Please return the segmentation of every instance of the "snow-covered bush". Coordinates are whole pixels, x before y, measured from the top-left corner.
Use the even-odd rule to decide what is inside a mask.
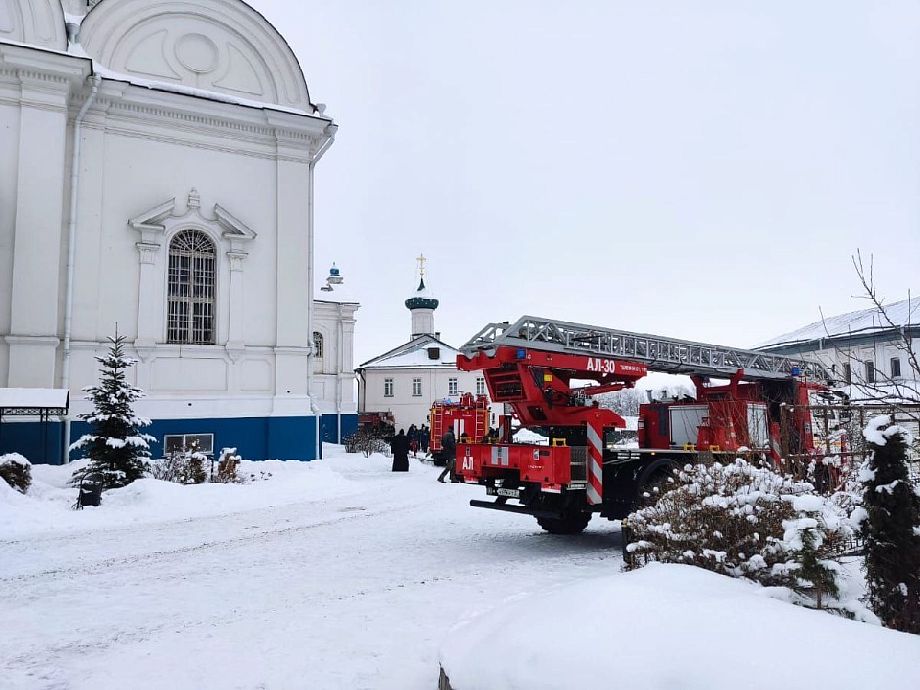
[[[185,453],[170,453],[167,457],[149,461],[148,466],[148,473],[150,477],[162,481],[177,483],[181,483],[180,478],[184,470],[185,462]]]
[[[165,458],[149,461],[149,475],[158,480],[182,484],[219,483],[243,483],[244,479],[238,472],[241,460],[236,448],[224,448],[217,462],[197,450],[197,446],[188,449],[171,453]]]
[[[150,424],[150,420],[135,415],[132,408],[133,403],[144,396],[144,392],[128,383],[126,373],[137,362],[124,354],[125,337],[117,335],[109,339],[111,346],[106,355],[96,357],[101,369],[99,385],[84,389],[88,394],[85,398],[93,403],[94,411],[79,416],[91,425],[91,433],[84,435],[71,446],[71,450],[83,450],[91,462],[74,473],[73,483],[78,486],[85,475],[98,475],[103,489],[122,487],[143,477],[147,469],[147,460],[150,456],[148,443],[156,439],[138,430]]]
[[[375,453],[387,454],[389,451],[389,444],[374,431],[365,427],[361,427],[352,435],[344,439],[344,444],[346,447],[346,452],[359,452],[368,457]]]
[[[920,492],[909,480],[907,464],[907,434],[902,427],[890,424],[890,417],[883,415],[871,420],[864,433],[873,450],[862,467],[861,474],[864,484],[863,505],[865,516],[863,531],[866,545],[867,596],[871,608],[886,626],[905,632],[920,633]]]
[[[238,474],[238,470],[241,458],[237,453],[237,448],[224,448],[221,453],[217,466],[217,473],[214,475],[212,467],[211,481],[219,483],[241,483],[242,479]]]
[[[0,478],[12,487],[21,493],[25,494],[31,485],[31,463],[24,457],[17,453],[12,453],[0,456]]]
[[[208,456],[198,451],[197,444],[193,444],[193,447],[186,450],[182,453],[182,462],[179,477],[179,482],[185,484],[198,484],[205,483],[209,477],[204,464],[208,462]]]
[[[627,523],[634,539],[628,546],[628,567],[635,568],[649,561],[690,564],[733,577],[743,577],[771,586],[787,586],[797,591],[814,594],[816,599],[835,592],[836,568],[829,555],[836,551],[837,542],[849,535],[848,524],[828,500],[815,494],[812,486],[739,459],[727,465],[719,463],[688,465],[676,473],[677,487],[662,494],[657,501],[631,514]]]

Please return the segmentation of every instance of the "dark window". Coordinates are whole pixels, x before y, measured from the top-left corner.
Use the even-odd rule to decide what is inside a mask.
[[[865,379],[867,383],[875,383],[876,378],[874,361],[865,361]]]
[[[896,357],[891,359],[890,363],[891,377],[893,378],[897,378],[901,376],[901,367],[899,358]]]
[[[852,384],[852,367],[850,363],[846,363],[844,366],[844,379],[845,383],[849,385]]]
[[[323,356],[323,337],[322,333],[318,332],[313,332],[314,357],[320,360]]]
[[[183,434],[181,435],[168,435],[164,436],[164,453],[167,456],[177,453],[182,453],[190,451],[200,452],[207,455],[213,455],[214,438],[212,434]]]

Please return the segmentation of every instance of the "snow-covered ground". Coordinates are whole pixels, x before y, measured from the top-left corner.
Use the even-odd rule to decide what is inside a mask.
[[[672,566],[621,574],[619,531],[613,523],[596,519],[582,536],[560,537],[543,534],[531,518],[468,507],[469,498],[484,498],[481,488],[434,482],[438,469],[413,460],[409,474],[391,473],[388,458],[346,455],[336,446],[326,446],[326,460],[312,463],[243,463],[243,473],[271,472],[272,478],[243,485],[180,486],[145,480],[107,494],[102,509],[69,510],[76,491],[66,485],[72,468],[33,466],[35,484],[28,497],[0,488],[0,688],[73,690],[273,688],[434,690],[441,658],[453,672],[456,689],[604,687],[607,676],[592,671],[617,668],[617,687],[817,687],[838,672],[828,667],[878,663],[880,674],[899,670],[887,688],[916,688],[920,639],[776,602],[757,587],[688,568],[657,582]],[[781,665],[818,670],[804,683],[754,684],[774,656]],[[803,640],[812,635],[835,641],[834,651],[819,655]],[[885,661],[869,660],[862,650],[883,644]],[[568,673],[573,669],[597,682],[574,686]],[[724,644],[736,639],[728,666]],[[651,666],[646,676],[636,671],[643,662]]]
[[[619,534],[612,522],[595,521],[581,537],[555,537],[542,533],[531,518],[468,507],[469,498],[484,498],[480,488],[434,482],[439,469],[413,461],[409,474],[389,473],[389,459],[341,454],[336,447],[327,447],[327,460],[311,463],[255,465],[277,474],[269,481],[241,486],[165,486],[149,481],[107,495],[103,509],[68,510],[75,490],[65,488],[68,469],[34,466],[37,498],[0,496],[0,687],[65,689],[190,688],[431,689],[437,686],[438,652],[455,621],[492,608],[508,598],[551,590],[557,585],[620,570]]]

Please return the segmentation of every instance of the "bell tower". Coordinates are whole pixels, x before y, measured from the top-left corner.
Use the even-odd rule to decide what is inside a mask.
[[[434,312],[439,305],[439,301],[433,297],[425,282],[425,264],[427,260],[423,254],[417,257],[418,266],[419,284],[415,292],[405,301],[405,306],[411,311],[411,337],[414,338],[420,335],[436,335],[434,328]]]

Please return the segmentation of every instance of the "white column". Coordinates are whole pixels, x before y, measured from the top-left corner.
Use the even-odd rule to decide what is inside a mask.
[[[13,251],[10,333],[6,340],[9,346],[9,364],[8,385],[12,387],[53,387],[56,383],[56,351],[58,346],[64,200],[66,169],[68,84],[66,80],[24,72],[20,72],[21,100],[18,165],[15,206],[16,210]]]
[[[160,304],[158,297],[158,289],[161,284],[158,258],[161,252],[162,246],[158,243],[146,241],[135,243],[138,252],[139,268],[137,327],[137,337],[134,343],[141,357],[145,358],[145,349],[153,348],[162,337],[162,324],[165,317],[158,308]]]
[[[243,352],[245,348],[244,335],[245,306],[244,277],[243,266],[248,253],[233,249],[226,253],[229,260],[229,333],[226,348],[232,360],[236,360]]]

